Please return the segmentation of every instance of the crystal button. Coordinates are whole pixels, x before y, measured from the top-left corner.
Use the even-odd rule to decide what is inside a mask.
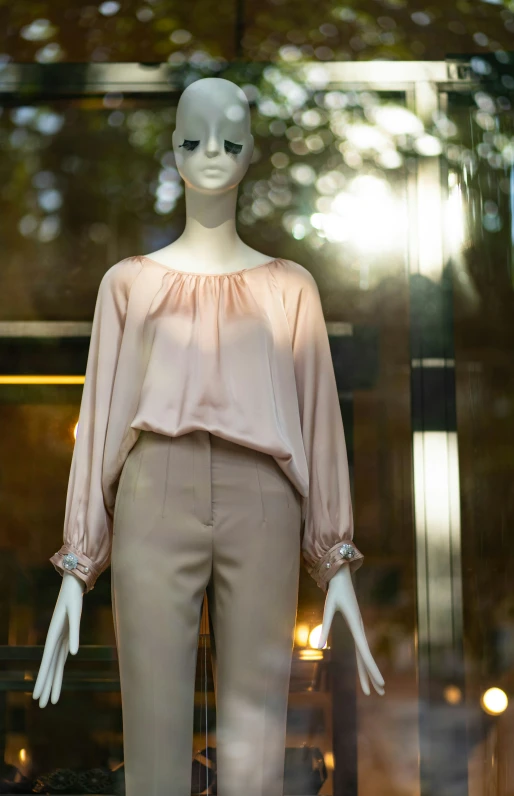
[[[343,558],[348,560],[352,559],[355,555],[355,551],[352,545],[350,544],[343,544],[343,545],[339,550],[340,553]]]
[[[78,560],[77,556],[73,553],[68,553],[63,556],[62,563],[64,569],[68,570],[72,570],[76,568],[78,564]]]

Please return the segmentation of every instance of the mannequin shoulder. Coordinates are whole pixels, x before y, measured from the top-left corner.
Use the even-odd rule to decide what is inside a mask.
[[[285,259],[281,261],[284,267],[283,269],[284,287],[289,291],[308,292],[313,291],[317,293],[318,289],[316,281],[310,271],[302,265],[292,260]]]
[[[104,274],[101,281],[99,291],[104,291],[123,294],[127,295],[133,283],[144,267],[143,261],[139,257],[132,256],[123,259],[112,265]]]

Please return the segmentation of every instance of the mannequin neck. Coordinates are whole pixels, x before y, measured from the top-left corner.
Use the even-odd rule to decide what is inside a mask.
[[[197,251],[199,256],[205,257],[205,252],[209,251],[209,260],[220,261],[232,258],[234,251],[241,243],[240,239],[237,233],[235,220],[238,190],[237,186],[220,194],[202,193],[186,185],[185,190],[186,220],[185,228],[180,238],[180,243],[186,245],[193,256]]]
[[[171,268],[187,272],[226,273],[263,264],[268,259],[266,255],[253,249],[244,243],[239,236],[236,229],[237,186],[223,193],[202,193],[186,185],[185,190],[186,214],[186,223],[183,233],[173,242],[164,248],[150,254],[149,257]]]

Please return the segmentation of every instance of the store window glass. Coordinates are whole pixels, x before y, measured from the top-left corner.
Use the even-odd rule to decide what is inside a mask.
[[[315,649],[323,613],[323,593],[302,569],[289,702],[285,794],[508,794],[514,782],[509,753],[513,619],[509,600],[512,425],[512,95],[514,80],[503,58],[453,58],[432,65],[410,64],[294,64],[301,34],[295,34],[281,63],[227,67],[221,74],[244,88],[252,104],[255,157],[239,196],[237,219],[241,235],[251,247],[304,264],[315,277],[322,299],[347,439],[358,544],[367,557],[354,582],[370,645],[386,681],[386,697],[366,697],[358,690],[353,642],[341,617],[336,620],[327,649]],[[178,95],[187,82],[207,72],[180,63],[163,70],[127,63],[132,85],[120,86],[119,72],[76,66],[72,79],[65,64],[4,71],[0,216],[5,251],[0,286],[0,381],[2,548],[2,752],[4,781],[56,789],[60,778],[70,792],[122,793],[123,765],[121,710],[108,576],[104,574],[84,604],[79,655],[67,663],[63,693],[58,704],[42,712],[30,696],[60,582],[48,559],[60,544],[66,492],[96,292],[104,271],[125,256],[150,252],[177,238],[184,224],[183,188],[174,164],[171,141]],[[209,792],[216,733],[208,622],[204,613],[199,641],[192,764],[193,793]],[[272,25],[261,7],[247,7],[245,48]],[[510,21],[496,4],[480,4],[491,19]],[[401,5],[391,3],[387,15],[406,13]],[[275,23],[290,5],[274,5]],[[334,59],[347,60],[334,42]]]

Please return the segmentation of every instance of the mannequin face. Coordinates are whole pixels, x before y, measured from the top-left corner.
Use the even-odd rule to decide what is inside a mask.
[[[231,82],[220,78],[205,78],[190,84],[181,95],[177,108],[176,128],[173,134],[173,147],[178,171],[188,187],[204,193],[222,193],[235,187],[241,182],[248,168],[252,155],[254,142],[250,129],[250,115],[249,106],[244,92]]]

